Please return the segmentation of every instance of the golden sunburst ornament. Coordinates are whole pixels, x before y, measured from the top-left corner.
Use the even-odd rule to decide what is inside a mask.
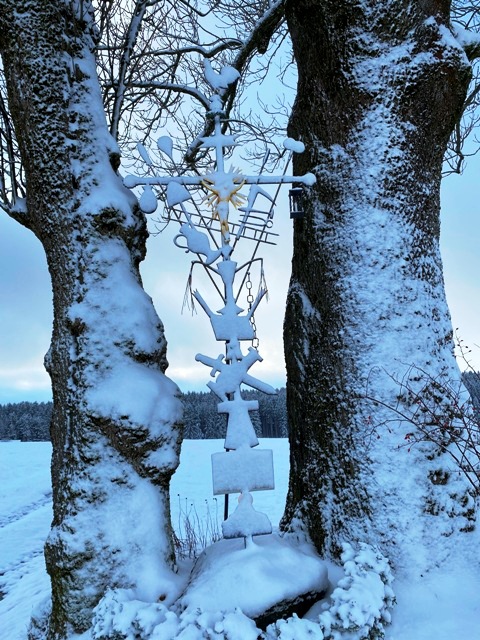
[[[245,180],[240,176],[233,179],[230,187],[227,192],[224,185],[218,187],[211,179],[207,178],[202,180],[202,185],[210,192],[204,199],[210,207],[211,207],[215,210],[221,202],[230,202],[236,209],[246,201],[246,197],[238,192],[245,185]],[[237,184],[239,179],[241,182]]]
[[[236,209],[246,201],[246,197],[239,193],[240,189],[244,186],[245,180],[240,173],[231,171],[230,173],[214,174],[204,178],[201,183],[208,192],[202,202],[207,202],[208,206],[212,208],[214,218],[220,219],[221,223],[222,233],[228,231],[228,203],[232,204]],[[227,204],[227,208],[221,207],[222,203]]]

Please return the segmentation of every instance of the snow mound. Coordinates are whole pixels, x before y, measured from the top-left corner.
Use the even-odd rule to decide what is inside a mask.
[[[96,608],[92,634],[93,640],[259,640],[364,640],[384,637],[385,627],[390,621],[390,610],[395,600],[391,587],[392,577],[387,559],[371,546],[361,542],[356,550],[349,544],[344,544],[342,557],[343,569],[330,564],[333,584],[329,585],[327,565],[309,543],[299,543],[274,534],[260,537],[245,546],[241,540],[221,540],[205,550],[194,567],[187,587],[176,603],[167,608],[163,602],[141,602],[132,590],[109,591]],[[330,594],[317,602],[303,618],[293,615],[269,625],[263,633],[253,621],[274,605],[302,594],[316,591]]]
[[[108,639],[123,640],[201,640],[258,640],[258,631],[254,622],[238,610],[230,613],[214,612],[204,612],[200,609],[184,611],[180,616],[160,603],[147,603],[132,598],[132,591],[119,589],[108,592],[96,609],[91,637],[82,636],[76,640],[104,640]]]
[[[214,611],[233,612],[238,608],[247,616],[255,618],[279,602],[313,591],[324,592],[328,586],[328,573],[326,565],[311,546],[305,543],[301,545],[294,544],[276,534],[256,538],[245,545],[243,539],[221,540],[204,551],[199,558],[192,572],[189,584],[179,601],[181,607],[187,609],[200,608],[204,611]]]

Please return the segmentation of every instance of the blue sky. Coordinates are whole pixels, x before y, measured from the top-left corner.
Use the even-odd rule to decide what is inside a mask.
[[[480,156],[469,158],[467,169],[463,175],[451,175],[444,180],[442,191],[442,211],[441,244],[446,291],[454,329],[458,330],[458,335],[471,350],[468,358],[471,364],[476,370],[480,370],[480,236]],[[462,370],[466,366],[459,360]]]
[[[48,400],[51,396],[49,379],[43,368],[43,357],[48,348],[52,322],[51,291],[44,253],[39,241],[29,232],[0,212],[0,403],[28,400]],[[473,351],[469,356],[473,366],[480,369],[479,287],[480,259],[479,243],[480,235],[480,158],[470,158],[465,174],[446,178],[442,191],[442,252],[444,263],[446,287],[454,328],[458,328],[458,334]],[[168,343],[169,374],[183,390],[208,390],[205,385],[210,380],[208,369],[195,361],[195,354],[199,352],[216,357],[223,348],[211,338],[211,325],[201,310],[193,317],[187,310],[180,312],[190,265],[190,257],[172,244],[176,228],[168,228],[164,233],[149,240],[147,259],[142,270],[146,290],[153,297],[157,310],[165,325]],[[289,271],[292,229],[287,210],[287,188],[283,188],[279,198],[273,230],[280,234],[278,246],[265,251],[265,269],[270,301],[262,302],[256,315],[261,354],[265,360],[252,369],[252,374],[275,386],[282,386],[285,380],[283,360],[282,333],[283,314]],[[202,291],[201,279],[198,288]]]

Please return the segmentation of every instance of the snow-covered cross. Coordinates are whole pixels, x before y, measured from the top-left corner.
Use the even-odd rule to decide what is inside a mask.
[[[251,375],[248,370],[263,358],[252,345],[244,355],[240,342],[256,338],[252,316],[267,290],[261,286],[246,313],[237,303],[239,292],[235,293],[235,277],[241,269],[232,257],[237,242],[244,237],[258,242],[267,242],[272,216],[256,206],[258,196],[266,198],[273,207],[273,197],[259,185],[302,184],[309,187],[316,181],[312,173],[301,176],[273,175],[245,176],[233,168],[225,171],[225,150],[236,145],[236,136],[223,133],[222,128],[225,118],[222,108],[222,95],[228,86],[238,78],[238,71],[226,66],[217,74],[206,60],[205,77],[213,91],[207,116],[214,123],[212,135],[200,138],[200,148],[214,149],[215,169],[201,176],[127,176],[123,182],[128,188],[144,185],[139,207],[146,213],[154,213],[158,203],[152,187],[162,187],[168,210],[175,210],[181,228],[174,240],[176,244],[195,254],[206,269],[220,279],[223,286],[223,293],[217,288],[222,298],[223,307],[214,312],[197,290],[192,295],[207,314],[217,341],[225,342],[225,354],[215,358],[197,353],[196,360],[211,368],[210,374],[215,380],[208,383],[208,387],[219,397],[218,412],[228,415],[225,445],[226,452],[212,454],[213,489],[215,494],[240,493],[239,504],[234,513],[224,521],[222,528],[225,537],[248,537],[272,532],[272,527],[267,516],[254,510],[251,491],[274,489],[273,459],[271,450],[252,450],[258,443],[249,413],[258,409],[258,402],[244,400],[240,386],[244,384],[268,394],[276,394],[272,387]],[[191,188],[204,191],[203,201],[211,210],[211,217],[189,211],[188,202],[193,199]],[[158,140],[158,149],[172,159],[172,141],[164,136]],[[283,145],[292,152],[304,152],[303,144],[288,138]],[[230,207],[240,212],[237,222],[230,219]],[[141,156],[150,165],[148,153],[140,147]],[[216,242],[212,231],[216,226],[221,240]],[[249,188],[248,197],[241,193],[242,188]]]

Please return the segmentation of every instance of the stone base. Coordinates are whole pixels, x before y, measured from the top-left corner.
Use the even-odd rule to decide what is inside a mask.
[[[295,598],[281,601],[268,609],[263,613],[254,618],[255,623],[261,630],[265,631],[268,626],[280,619],[285,619],[295,614],[300,618],[304,616],[311,607],[317,602],[325,597],[327,589],[320,591],[313,591],[300,595]]]

